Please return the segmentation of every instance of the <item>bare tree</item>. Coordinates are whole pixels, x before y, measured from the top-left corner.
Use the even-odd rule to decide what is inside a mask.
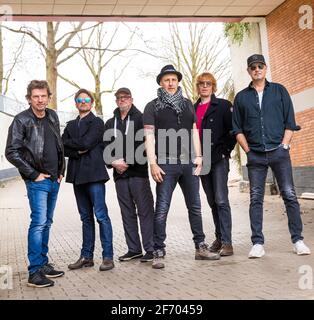
[[[73,50],[73,48],[69,54],[64,57],[64,52],[69,49],[72,40],[78,32],[92,28],[95,25],[83,29],[83,22],[72,24],[72,30],[58,35],[61,23],[59,22],[46,22],[46,38],[43,37],[40,29],[35,31],[31,27],[23,26],[18,29],[14,29],[4,25],[1,27],[16,33],[21,33],[26,35],[36,42],[40,49],[45,59],[46,67],[46,79],[53,94],[51,102],[49,106],[55,109],[57,108],[57,87],[58,67],[63,63],[67,61],[80,51],[82,48],[80,47]]]
[[[84,41],[82,33],[78,34],[80,40],[80,44],[83,48],[79,54],[86,65],[93,79],[94,85],[94,90],[92,91],[95,101],[95,107],[97,114],[102,115],[102,105],[101,98],[104,93],[112,93],[115,89],[116,83],[123,73],[123,72],[130,62],[130,59],[123,65],[119,69],[114,71],[114,77],[111,88],[105,89],[102,88],[102,75],[110,63],[117,57],[121,57],[124,52],[131,50],[130,46],[133,38],[136,32],[136,30],[130,31],[130,35],[125,43],[120,48],[114,48],[113,43],[115,39],[119,37],[118,34],[120,24],[116,26],[112,32],[107,31],[103,22],[102,24],[97,25],[89,35],[87,40]],[[73,86],[79,89],[80,87],[75,81],[64,76],[59,73],[59,77]],[[83,44],[84,42],[89,44],[89,46]]]
[[[209,26],[205,24],[188,24],[188,39],[186,40],[184,35],[187,31],[177,24],[169,24],[170,40],[167,44],[167,62],[170,58],[171,63],[183,74],[182,86],[184,91],[188,98],[194,101],[197,99],[197,92],[195,86],[195,81],[198,74],[205,71],[213,73],[217,81],[222,80],[222,90],[218,91],[218,95],[222,93],[228,98],[229,90],[232,90],[231,79],[230,58],[226,57],[222,58],[222,53],[228,48],[227,43],[223,36],[213,36],[210,31]]]
[[[21,63],[21,55],[24,48],[25,40],[25,36],[23,35],[20,42],[19,42],[18,46],[14,52],[11,61],[10,61],[5,64],[4,65],[3,54],[3,37],[2,30],[1,26],[2,24],[0,21],[0,94],[6,95],[9,89],[9,82],[16,66]]]

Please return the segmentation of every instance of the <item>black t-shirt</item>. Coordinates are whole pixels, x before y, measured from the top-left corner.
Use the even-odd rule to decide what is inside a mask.
[[[190,159],[193,146],[191,135],[191,130],[193,129],[193,125],[197,120],[194,108],[190,100],[184,98],[185,107],[182,113],[179,117],[174,110],[169,107],[156,111],[156,99],[146,105],[143,116],[143,121],[144,125],[151,125],[155,127],[155,152],[158,159],[169,158],[177,158]]]
[[[57,179],[58,177],[58,150],[56,137],[51,128],[49,125],[48,120],[46,115],[45,117],[40,119],[38,118],[39,121],[41,121],[44,128],[44,141],[43,156],[42,165],[43,173],[50,174],[52,179]]]

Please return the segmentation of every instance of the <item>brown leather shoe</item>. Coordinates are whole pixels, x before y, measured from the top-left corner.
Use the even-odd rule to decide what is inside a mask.
[[[94,263],[92,259],[87,259],[83,257],[80,257],[75,263],[67,265],[69,266],[67,267],[71,270],[79,269],[85,267],[90,267],[94,266]]]
[[[222,245],[221,241],[219,239],[215,239],[213,243],[211,244],[210,249],[209,247],[210,252],[218,253],[221,249]]]
[[[233,250],[233,246],[230,244],[223,244],[219,253],[220,253],[220,256],[230,256],[234,254]]]
[[[106,271],[110,270],[114,268],[114,264],[113,260],[108,259],[104,259],[102,263],[99,268],[100,271]]]

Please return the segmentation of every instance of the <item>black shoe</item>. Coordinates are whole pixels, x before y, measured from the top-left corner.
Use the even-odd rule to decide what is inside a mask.
[[[93,259],[87,259],[83,257],[80,257],[75,263],[68,265],[68,268],[71,270],[79,269],[85,267],[90,267],[94,266],[94,264]]]
[[[140,260],[140,262],[148,262],[153,261],[153,252],[148,251]]]
[[[65,274],[64,271],[58,271],[54,269],[53,265],[48,263],[49,264],[47,264],[41,268],[42,271],[47,278],[55,278],[63,276]]]
[[[119,257],[119,260],[122,261],[128,261],[134,259],[140,258],[144,256],[143,255],[141,252],[136,253],[128,251],[125,255]]]
[[[41,270],[38,270],[38,271],[30,275],[29,276],[27,286],[32,287],[40,288],[49,287],[54,285],[54,281],[51,280],[46,277]]]

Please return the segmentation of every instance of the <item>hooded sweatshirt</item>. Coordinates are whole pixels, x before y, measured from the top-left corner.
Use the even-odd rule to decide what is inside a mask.
[[[148,166],[145,152],[143,153],[145,160],[145,164],[139,164],[135,158],[135,154],[138,147],[144,143],[143,126],[143,115],[133,104],[126,116],[122,121],[119,108],[116,108],[113,113],[115,115],[107,121],[105,125],[105,134],[108,129],[113,129],[110,141],[104,141],[105,152],[110,152],[108,147],[111,143],[116,142],[120,150],[121,147],[122,154],[118,154],[116,150],[111,150],[111,157],[118,159],[123,158],[125,162],[129,165],[128,169],[122,174],[119,174],[114,167],[113,177],[115,181],[121,178],[138,177],[148,178]],[[128,149],[128,155],[133,159],[127,159],[127,147]],[[106,165],[111,168],[111,163],[106,162]],[[140,132],[138,137],[137,132],[142,130],[140,135]],[[134,147],[130,146],[133,144]],[[135,137],[137,138],[135,142]]]

